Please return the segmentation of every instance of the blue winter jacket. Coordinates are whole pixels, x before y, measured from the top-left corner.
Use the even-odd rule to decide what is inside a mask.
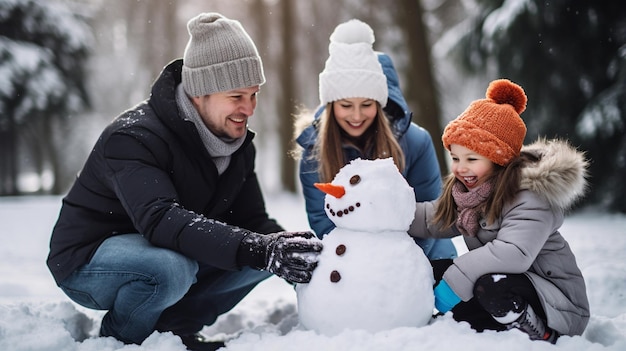
[[[391,123],[393,131],[405,155],[405,167],[403,175],[415,192],[416,201],[428,201],[439,197],[442,185],[438,161],[436,157],[432,140],[428,132],[411,121],[412,115],[399,87],[399,79],[390,57],[383,53],[379,53],[378,57],[387,78],[389,99],[384,110]],[[318,162],[311,157],[317,135],[317,126],[325,106],[321,106],[315,113],[315,118],[312,124],[306,127],[296,140],[299,145],[304,148],[300,164],[299,174],[306,205],[306,209],[310,226],[319,238],[331,231],[334,227],[333,223],[327,216],[324,210],[324,198],[325,194],[312,185],[319,181],[318,168]],[[422,248],[429,259],[456,258],[456,251],[450,239],[416,239],[417,244]],[[343,145],[344,153],[349,161],[358,158],[368,159],[368,155],[364,155],[356,148],[349,145]]]

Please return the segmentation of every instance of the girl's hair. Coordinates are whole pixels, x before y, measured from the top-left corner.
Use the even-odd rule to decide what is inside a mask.
[[[349,160],[345,159],[342,146],[345,141],[350,141],[351,138],[343,131],[337,122],[334,113],[332,103],[328,103],[325,108],[324,115],[320,117],[320,121],[318,131],[318,136],[312,157],[318,160],[318,173],[321,182],[330,182],[338,172]],[[398,142],[393,134],[390,124],[380,104],[376,101],[377,109],[377,114],[373,124],[368,129],[358,140],[351,140],[367,157],[372,159],[392,157],[396,165],[401,172],[405,166],[404,154]]]
[[[521,174],[522,170],[527,164],[537,162],[539,157],[529,153],[523,152],[519,156],[513,159],[510,163],[505,166],[500,166],[494,163],[494,172],[490,178],[495,180],[494,189],[485,202],[482,211],[486,218],[489,224],[493,224],[500,215],[505,204],[513,200],[520,188]],[[446,178],[444,182],[443,192],[436,206],[435,216],[431,222],[441,224],[443,228],[449,228],[455,224],[457,216],[456,205],[452,193],[452,188],[457,179],[453,174],[449,174]]]

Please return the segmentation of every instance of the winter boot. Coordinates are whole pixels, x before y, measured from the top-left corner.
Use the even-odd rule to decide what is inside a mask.
[[[538,316],[530,305],[527,306],[518,319],[508,325],[511,328],[516,328],[528,334],[531,340],[543,340],[555,344],[558,337],[558,333],[547,326],[545,322]]]
[[[202,334],[198,333],[186,335],[178,335],[181,339],[183,343],[187,348],[188,350],[195,351],[215,351],[225,346],[224,342],[218,341],[208,341]]]

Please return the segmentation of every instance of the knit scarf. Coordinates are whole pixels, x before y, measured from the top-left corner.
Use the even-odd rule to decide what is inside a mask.
[[[176,100],[181,116],[184,120],[189,120],[194,123],[204,145],[213,160],[220,175],[226,170],[230,162],[231,156],[245,141],[245,136],[237,139],[223,138],[217,137],[207,128],[199,114],[189,98],[184,91],[183,85],[179,84],[176,91]]]
[[[457,180],[453,185],[452,190],[452,195],[457,206],[458,215],[456,223],[457,227],[463,235],[472,236],[470,237],[476,236],[479,228],[479,220],[482,213],[483,206],[482,206],[493,190],[494,183],[492,179],[471,190],[467,189],[464,184]]]

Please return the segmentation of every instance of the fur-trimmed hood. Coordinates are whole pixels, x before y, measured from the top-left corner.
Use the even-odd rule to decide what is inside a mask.
[[[584,153],[579,151],[567,142],[563,140],[552,140],[540,139],[535,142],[522,148],[522,153],[528,153],[538,157],[539,161],[535,163],[528,163],[522,170],[521,188],[530,190],[544,197],[550,204],[554,208],[565,210],[569,209],[578,200],[584,195],[587,188],[587,170],[588,162],[585,158]]]

